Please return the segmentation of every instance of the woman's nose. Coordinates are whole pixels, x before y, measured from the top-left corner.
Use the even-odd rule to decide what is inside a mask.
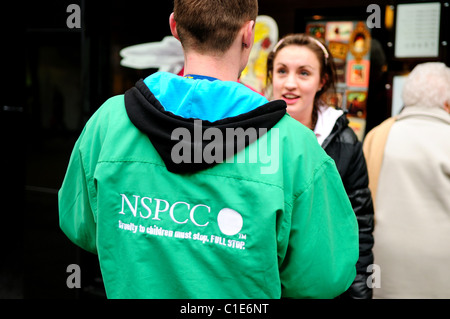
[[[295,76],[291,74],[289,75],[288,75],[284,83],[285,88],[290,89],[295,89],[297,86],[297,82],[295,80]]]

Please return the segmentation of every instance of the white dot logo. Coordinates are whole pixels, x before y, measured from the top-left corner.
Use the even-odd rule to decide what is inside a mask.
[[[223,234],[228,235],[235,235],[241,231],[243,224],[243,219],[240,213],[236,211],[229,208],[223,208],[218,214],[217,220],[220,229]]]

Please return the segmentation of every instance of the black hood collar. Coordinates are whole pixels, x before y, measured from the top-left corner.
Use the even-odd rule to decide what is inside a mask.
[[[166,111],[143,81],[139,80],[136,85],[125,93],[125,105],[127,113],[132,123],[141,131],[147,135],[164,162],[168,170],[174,173],[192,173],[206,169],[224,161],[228,156],[232,156],[259,138],[274,126],[286,114],[286,105],[284,101],[280,100],[273,101],[259,107],[247,113],[212,122],[191,118],[187,119]],[[218,140],[215,136],[226,136],[232,130],[236,133],[232,139],[224,138]],[[205,152],[214,156],[204,158]],[[245,133],[256,133],[254,134],[242,134]]]

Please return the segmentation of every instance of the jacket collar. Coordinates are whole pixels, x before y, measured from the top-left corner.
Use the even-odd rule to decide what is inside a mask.
[[[314,134],[315,132],[317,138],[320,145],[322,145],[325,140],[331,133],[336,124],[336,121],[344,114],[343,110],[330,107],[326,105],[323,105],[319,107],[318,113],[318,117],[316,125],[314,129]]]
[[[442,109],[437,107],[433,108],[417,106],[409,106],[405,107],[397,117],[397,122],[404,119],[414,117],[423,117],[432,118],[436,120],[441,121],[445,123],[450,124],[450,114],[446,112],[446,111]]]
[[[335,137],[338,134],[347,127],[349,122],[347,118],[345,113],[344,113],[337,119],[333,128],[331,132],[321,145],[323,149],[327,149],[326,148],[329,144]]]

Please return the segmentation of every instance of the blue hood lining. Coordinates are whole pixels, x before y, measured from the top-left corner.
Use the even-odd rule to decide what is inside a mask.
[[[214,81],[186,78],[173,74],[165,72],[156,72],[143,81],[161,104],[165,110],[183,118],[191,118],[204,120],[214,122],[225,118],[237,116],[241,114],[247,113],[269,102],[265,97],[253,91],[244,85],[238,82],[226,81]]]

